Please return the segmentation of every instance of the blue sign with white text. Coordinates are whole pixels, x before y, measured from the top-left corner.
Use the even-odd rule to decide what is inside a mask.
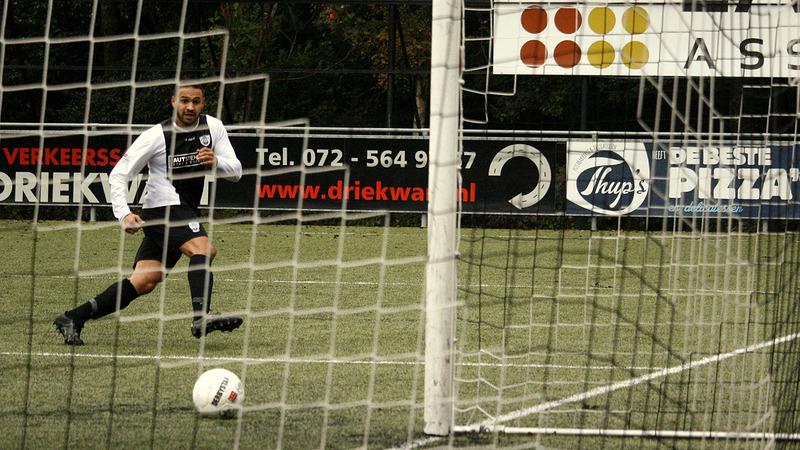
[[[567,168],[567,214],[618,215],[683,216],[729,216],[747,218],[800,218],[800,203],[796,200],[800,194],[800,162],[798,158],[798,147],[793,145],[747,145],[743,144],[711,146],[658,145],[653,143],[629,140],[607,140],[603,141],[572,141],[568,143]]]

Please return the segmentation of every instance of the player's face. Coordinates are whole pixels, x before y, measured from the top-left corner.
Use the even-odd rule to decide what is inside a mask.
[[[193,126],[197,123],[198,117],[204,106],[204,101],[203,92],[199,89],[191,87],[184,87],[179,90],[178,98],[173,96],[172,101],[173,108],[176,108],[176,121],[180,126],[187,127]]]

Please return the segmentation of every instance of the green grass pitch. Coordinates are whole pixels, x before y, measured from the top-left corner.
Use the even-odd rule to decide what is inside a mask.
[[[82,334],[87,346],[66,347],[51,322],[55,314],[85,301],[129,271],[141,235],[123,235],[115,223],[81,224],[46,221],[34,232],[28,222],[0,222],[0,359],[5,379],[0,412],[4,420],[0,448],[140,448],[227,448],[236,443],[242,448],[388,448],[412,442],[432,446],[537,445],[566,448],[578,445],[627,446],[635,443],[607,438],[473,435],[427,440],[422,432],[423,402],[425,228],[405,228],[224,224],[207,227],[219,252],[216,262],[212,309],[245,315],[245,325],[233,333],[213,333],[200,342],[189,334],[190,310],[185,258],[155,292],[138,299],[119,315],[88,323]],[[649,237],[643,233],[617,234],[574,231],[464,230],[461,245],[458,345],[466,352],[458,360],[460,423],[483,421],[480,407],[497,416],[542,408],[506,425],[592,428],[721,429],[758,423],[775,394],[769,390],[771,346],[752,353],[747,360],[736,356],[571,401],[565,399],[713,355],[725,354],[774,337],[779,302],[772,301],[770,280],[783,269],[769,262],[779,244],[743,235]],[[190,391],[199,372],[214,367],[227,367],[246,381],[246,409],[240,420],[207,420],[194,413]],[[658,447],[665,442],[637,438],[636,447]],[[670,447],[689,445],[692,441],[671,441]],[[713,418],[703,411],[712,404]]]

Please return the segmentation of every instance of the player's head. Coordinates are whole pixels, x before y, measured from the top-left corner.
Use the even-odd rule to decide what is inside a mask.
[[[184,127],[194,126],[197,122],[199,115],[202,111],[205,104],[204,94],[202,88],[197,85],[183,85],[178,88],[177,96],[173,95],[172,100],[172,105],[176,111],[176,116],[175,120],[178,125]]]

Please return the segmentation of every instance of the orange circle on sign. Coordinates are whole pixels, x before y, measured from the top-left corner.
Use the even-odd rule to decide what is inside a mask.
[[[555,47],[553,56],[558,65],[564,68],[572,68],[577,65],[581,58],[581,49],[574,41],[562,41]]]
[[[536,40],[532,40],[524,43],[520,50],[520,59],[526,66],[534,68],[542,66],[544,64],[547,57],[547,50],[545,45],[540,41]]]
[[[529,6],[521,13],[521,26],[528,32],[534,34],[540,33],[547,27],[547,12],[539,6]]]
[[[571,34],[575,32],[580,28],[582,21],[582,17],[579,11],[574,8],[560,8],[556,13],[554,19],[554,23],[558,30],[565,34]]]

